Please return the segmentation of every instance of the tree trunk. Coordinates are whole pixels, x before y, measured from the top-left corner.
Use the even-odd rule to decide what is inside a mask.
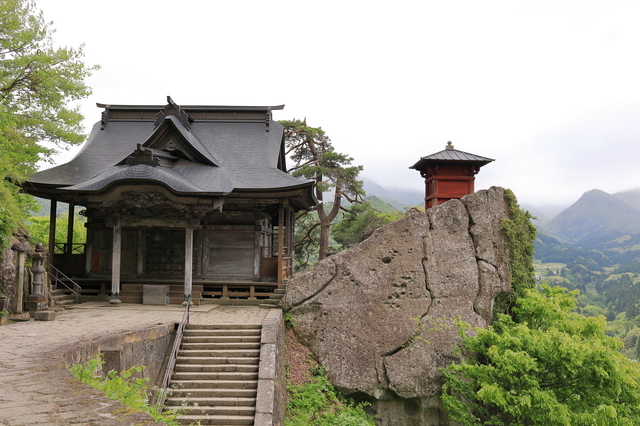
[[[320,236],[319,247],[318,260],[322,260],[328,257],[329,247],[329,234],[331,222],[326,220],[321,220],[320,229]]]

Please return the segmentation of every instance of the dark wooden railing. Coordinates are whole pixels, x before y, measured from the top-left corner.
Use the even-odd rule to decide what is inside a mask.
[[[170,390],[170,382],[175,366],[178,352],[182,343],[184,332],[184,330],[189,322],[189,317],[191,301],[191,296],[189,295],[187,299],[183,317],[177,328],[172,349],[169,355],[169,357],[161,385],[160,384],[159,394],[156,403],[161,410]]]

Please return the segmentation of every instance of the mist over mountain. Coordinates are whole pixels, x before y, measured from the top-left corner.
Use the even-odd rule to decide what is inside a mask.
[[[554,218],[543,225],[544,230],[550,233],[573,243],[578,243],[592,239],[614,239],[624,235],[640,233],[640,210],[625,201],[629,198],[633,204],[635,197],[629,197],[624,194],[612,195],[597,189],[584,193],[578,201],[560,213]]]
[[[639,210],[640,210],[640,188],[635,188],[637,189],[633,189],[612,194],[615,197],[619,199],[629,205]]]
[[[365,190],[368,196],[375,196],[394,206],[399,210],[403,211],[411,207],[424,205],[424,192],[415,190],[405,189],[388,189],[369,179],[364,178],[363,181]]]
[[[623,251],[628,248],[635,252],[635,247],[626,247],[640,237],[640,188],[637,188],[612,194],[596,189],[585,192],[579,199],[569,206],[553,205],[522,205],[523,209],[529,211],[535,218],[533,222],[538,229],[537,254],[545,253],[545,257],[556,251],[564,251],[563,257],[575,258],[586,255],[577,248],[589,250],[604,248],[602,249]],[[386,188],[371,179],[363,178],[363,184],[368,197],[375,197],[401,211],[414,206],[424,206],[424,193],[418,190]],[[617,256],[613,255],[610,262],[598,259],[599,264],[612,263]],[[577,249],[568,250],[567,246],[572,246]]]

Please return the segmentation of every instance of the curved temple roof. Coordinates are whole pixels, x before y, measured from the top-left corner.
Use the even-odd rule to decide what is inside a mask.
[[[34,174],[23,186],[26,192],[45,197],[78,198],[105,193],[118,185],[156,184],[165,187],[176,195],[219,196],[239,192],[279,192],[302,191],[304,200],[300,200],[299,208],[308,208],[316,203],[313,193],[313,182],[296,178],[285,172],[283,145],[283,126],[272,120],[271,110],[284,107],[233,107],[207,106],[179,107],[169,97],[167,106],[122,106],[98,105],[105,108],[102,121],[95,124],[87,141],[79,153],[70,162]]]

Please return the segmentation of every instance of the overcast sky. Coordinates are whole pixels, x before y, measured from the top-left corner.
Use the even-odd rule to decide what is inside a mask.
[[[81,104],[88,128],[101,117],[95,103],[165,105],[167,94],[182,105],[286,105],[285,109],[274,113],[276,119],[307,118],[308,125],[324,128],[338,151],[350,154],[364,169],[363,176],[385,187],[423,190],[423,182],[417,171],[407,169],[421,157],[442,150],[450,139],[459,150],[497,159],[482,169],[476,180],[476,190],[496,185],[513,189],[522,205],[571,204],[584,192],[596,188],[612,193],[640,186],[640,1],[599,1],[347,1],[216,1],[112,0],[105,2],[81,0],[36,0],[46,19],[54,21],[56,43],[73,47],[85,42],[86,62],[103,66],[88,81],[94,93]],[[70,158],[68,153],[58,159],[64,163]]]

